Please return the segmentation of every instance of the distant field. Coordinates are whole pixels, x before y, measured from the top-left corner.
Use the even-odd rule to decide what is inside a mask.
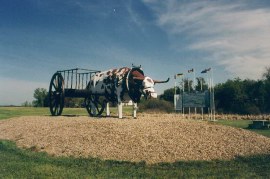
[[[31,107],[0,107],[0,120],[2,119],[6,119],[14,117],[23,116],[46,116],[51,115],[50,112],[49,108]],[[89,115],[86,110],[85,108],[64,108],[63,111],[62,115],[72,115],[87,116]],[[127,115],[131,115],[132,109],[132,107],[126,106],[124,106],[124,113]],[[112,115],[116,115],[116,109],[117,108],[113,107],[111,109],[110,107],[111,113]]]
[[[50,112],[49,108],[33,107],[0,107],[0,119],[4,119],[21,116],[46,116],[51,115]],[[64,108],[62,115],[78,115],[87,116],[88,114],[85,108]]]

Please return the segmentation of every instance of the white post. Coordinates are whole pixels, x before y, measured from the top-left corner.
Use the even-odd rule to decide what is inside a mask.
[[[182,113],[183,119],[185,117],[184,104],[184,95],[185,87],[184,76],[182,79],[182,88],[183,86],[182,91]]]
[[[133,118],[136,119],[137,117],[137,112],[138,106],[137,108],[137,103],[134,103],[133,106]]]
[[[202,112],[201,110],[202,114],[202,121],[204,119],[203,116],[204,115],[203,111],[203,107],[201,108]]]
[[[176,104],[177,106],[176,101],[176,77],[175,75],[175,79],[174,90],[174,107],[176,113]]]
[[[189,120],[191,116],[190,110],[190,106],[189,108]]]
[[[196,90],[195,87],[196,89],[195,82],[196,78],[195,80],[195,72],[196,74],[195,69],[194,67],[193,74],[193,81],[194,79],[193,86],[193,90],[196,91]],[[195,109],[195,119],[197,119],[196,114],[196,106]]]
[[[212,101],[213,99],[213,105],[212,103],[213,107],[212,105],[213,109],[213,119],[215,122],[215,100],[214,93],[215,89],[214,91],[214,86],[213,73],[213,68],[211,68],[211,73],[212,79],[211,77],[212,81],[211,79],[212,83],[212,93],[213,97]]]
[[[122,111],[122,106],[123,108],[122,103],[123,102],[118,102],[118,115],[119,119],[122,119],[123,118]]]
[[[202,93],[203,90],[202,87],[202,83],[203,79],[204,78],[200,77],[200,83],[201,89],[200,87]],[[201,107],[202,119],[203,121],[203,107]]]
[[[106,116],[109,117],[110,115],[109,102],[107,102],[106,105]]]
[[[210,107],[208,107],[208,119],[212,120],[211,119],[212,115],[211,117],[211,89],[210,78],[208,72],[206,73],[207,75],[207,80],[209,93],[210,103]]]
[[[195,106],[195,119],[197,119],[197,108]]]

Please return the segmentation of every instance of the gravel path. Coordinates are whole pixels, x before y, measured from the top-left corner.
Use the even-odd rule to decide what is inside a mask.
[[[258,154],[270,154],[270,138],[265,137],[246,130],[213,124],[205,121],[181,119],[179,115],[169,114],[153,114],[149,115],[145,114],[141,114],[138,120],[129,118],[124,119],[108,118],[70,117],[35,116],[14,118],[0,121],[0,139],[6,139],[15,141],[18,146],[24,148],[33,148],[38,151],[44,151],[54,156],[97,157],[103,159],[132,161],[136,162],[145,161],[150,164],[162,162],[173,162],[181,160],[203,160],[226,159],[232,159],[237,156],[244,156]]]

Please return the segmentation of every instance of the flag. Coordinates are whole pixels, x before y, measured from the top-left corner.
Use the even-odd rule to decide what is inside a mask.
[[[210,68],[204,70],[200,73],[206,73],[212,69]]]
[[[188,73],[190,73],[194,71],[193,67],[192,69],[188,70]]]
[[[183,73],[179,73],[175,75],[174,74],[174,79],[176,79],[178,77],[183,75]]]
[[[206,69],[201,72],[202,73],[207,73],[207,69]]]

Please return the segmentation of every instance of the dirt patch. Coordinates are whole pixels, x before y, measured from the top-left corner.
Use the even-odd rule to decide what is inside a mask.
[[[217,125],[205,121],[181,119],[180,115],[168,114],[163,114],[153,115],[141,114],[139,119],[94,118],[84,117],[46,117],[42,116],[22,117],[0,121],[0,139],[6,139],[15,141],[18,146],[24,148],[35,148],[36,151],[44,151],[52,155],[58,156],[95,157],[103,159],[134,161],[134,162],[145,161],[150,164],[161,162],[173,162],[181,160],[203,160],[226,159],[232,159],[237,156],[243,156],[259,154],[270,154],[270,138],[259,135],[249,131],[225,126]]]

